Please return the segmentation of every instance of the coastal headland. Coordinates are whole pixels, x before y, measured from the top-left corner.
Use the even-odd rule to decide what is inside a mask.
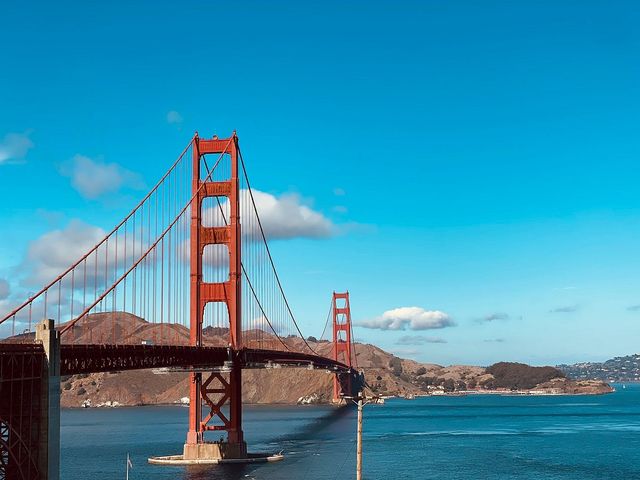
[[[611,393],[613,389],[602,380],[568,379],[562,371],[553,367],[533,367],[518,363],[501,362],[488,367],[458,365],[444,366],[400,358],[371,344],[355,344],[358,369],[363,369],[370,394],[382,396],[397,396],[409,398],[422,395],[458,395],[472,393],[499,394],[567,395]],[[184,373],[161,370],[153,370],[77,375],[63,378],[61,384],[61,406],[67,407],[155,405],[188,403],[188,376]],[[322,371],[286,368],[246,370],[243,375],[243,399],[244,403],[259,404],[331,403],[333,376]],[[131,328],[122,330],[144,331],[146,321],[125,313],[122,323],[132,323]],[[322,355],[331,355],[331,343],[311,338],[307,339],[313,348]],[[214,344],[224,339],[227,332],[222,329],[211,329],[205,332],[210,343]],[[303,342],[298,338],[289,340]]]

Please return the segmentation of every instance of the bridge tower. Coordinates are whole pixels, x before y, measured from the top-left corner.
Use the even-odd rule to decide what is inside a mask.
[[[241,303],[241,235],[238,169],[238,140],[235,132],[230,138],[222,139],[215,137],[208,139],[199,138],[197,132],[194,138],[192,158],[193,164],[192,190],[194,197],[191,207],[190,248],[190,346],[203,346],[203,324],[205,307],[208,303],[217,302],[226,304],[229,321],[229,348],[231,365],[227,365],[228,375],[224,375],[221,370],[209,373],[195,372],[190,373],[190,397],[189,428],[184,449],[184,460],[194,460],[220,458],[245,458],[247,454],[242,428],[241,371],[240,365],[232,361],[234,351],[242,348]],[[229,279],[223,282],[209,283],[203,281],[203,257],[205,245],[222,245],[228,246],[229,258]],[[202,221],[203,200],[209,197],[226,197],[229,205],[229,219],[225,226],[204,227]],[[202,156],[208,154],[229,155],[231,167],[230,179],[222,181],[213,181],[205,175],[201,175]],[[227,443],[205,442],[205,431],[227,431]],[[203,419],[202,401],[209,407],[210,411]],[[224,405],[228,405],[228,413],[223,412]]]
[[[350,367],[353,367],[352,346],[352,334],[351,315],[349,297],[349,291],[342,293],[333,292],[332,304],[333,320],[333,356],[335,361],[340,361]],[[352,392],[352,381],[351,376],[336,374],[334,378],[333,402],[341,402],[341,394],[349,396]]]

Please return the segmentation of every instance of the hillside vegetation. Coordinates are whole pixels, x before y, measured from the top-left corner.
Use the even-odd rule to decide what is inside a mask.
[[[484,382],[483,387],[490,389],[501,388],[516,390],[532,389],[536,386],[555,379],[565,379],[566,377],[561,371],[553,367],[548,366],[542,367],[535,367],[520,363],[510,362],[499,362],[487,368],[485,371],[494,377]]]

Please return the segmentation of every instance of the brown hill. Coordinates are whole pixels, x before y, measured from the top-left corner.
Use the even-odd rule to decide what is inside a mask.
[[[608,393],[613,390],[605,383],[600,381],[572,381],[555,375],[529,388],[515,388],[525,380],[518,377],[516,384],[504,383],[504,377],[499,377],[498,386],[495,382],[496,378],[483,367],[457,365],[445,367],[433,364],[424,364],[396,357],[371,344],[355,344],[358,365],[363,371],[372,392],[384,396],[409,396],[474,390],[483,393],[512,393],[516,389],[522,392],[557,394],[595,394]],[[93,406],[115,401],[123,405],[161,404],[179,403],[181,399],[188,396],[188,379],[186,373],[168,373],[162,370],[145,370],[73,376],[62,380],[62,405],[66,407],[78,407],[88,398]],[[246,403],[291,404],[298,402],[302,397],[312,398],[318,402],[331,402],[333,376],[325,371],[287,368],[247,370],[243,371],[243,399]],[[330,343],[311,343],[313,348],[325,353],[330,352]]]
[[[538,393],[606,393],[612,390],[606,383],[593,381],[577,382],[567,380],[562,373],[551,367],[532,367],[522,364],[499,363],[488,368],[458,365],[446,367],[434,364],[425,364],[397,357],[373,345],[367,344],[354,344],[357,367],[363,371],[372,393],[385,396],[407,396],[476,390],[483,392],[507,393],[516,390],[526,390]],[[71,376],[62,380],[62,406],[77,407],[89,400],[93,406],[114,401],[122,405],[165,404],[178,403],[188,395],[188,378],[186,373],[172,373],[162,370],[146,370]],[[243,371],[243,398],[246,403],[297,403],[301,397],[313,397],[315,401],[326,402],[331,400],[333,376],[327,372],[315,370],[281,368],[249,370]],[[137,316],[122,312],[91,314],[62,339],[66,343],[121,343],[138,344],[144,341],[159,343],[163,340],[176,344],[188,345],[188,328],[178,325],[152,324]],[[203,330],[205,345],[224,346],[228,344],[228,329],[208,327]],[[270,341],[276,346],[280,343],[274,336],[261,330],[243,331],[245,344]],[[308,340],[309,344],[321,355],[331,356],[331,342]],[[295,349],[302,348],[304,341],[298,337],[290,337],[282,340]],[[31,335],[22,335],[9,341],[31,340]]]

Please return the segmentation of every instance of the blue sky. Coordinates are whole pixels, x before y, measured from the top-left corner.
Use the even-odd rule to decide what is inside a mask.
[[[13,280],[17,266],[25,264],[29,243],[76,220],[105,229],[112,227],[165,171],[195,131],[224,136],[237,129],[255,188],[276,196],[292,193],[333,225],[329,239],[298,238],[274,242],[273,249],[286,289],[306,335],[320,335],[332,290],[350,289],[354,320],[387,329],[356,327],[356,338],[425,362],[486,364],[500,360],[518,360],[537,364],[593,360],[636,352],[640,329],[640,196],[639,192],[640,6],[635,2],[272,2],[188,2],[24,3],[3,5],[0,17],[0,222],[0,297],[19,294]],[[81,157],[115,175],[116,184],[88,193],[73,175]]]

